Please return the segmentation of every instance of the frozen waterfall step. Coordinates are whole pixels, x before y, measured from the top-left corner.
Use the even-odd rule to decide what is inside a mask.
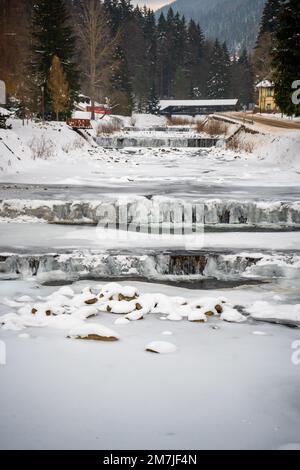
[[[24,224],[8,223],[0,223],[0,250],[9,252],[13,251],[26,253],[63,252],[67,250],[95,250],[102,251],[109,250],[121,252],[140,252],[141,254],[154,251],[155,252],[177,251],[184,252],[188,250],[235,253],[242,250],[249,251],[261,251],[270,253],[274,251],[281,252],[300,252],[300,232],[295,231],[287,232],[208,232],[182,236],[174,235],[160,235],[112,230],[107,230],[91,226],[76,226],[28,223]]]
[[[151,199],[162,194],[162,190],[165,197],[176,199],[184,199],[213,200],[218,199],[225,200],[252,201],[257,202],[261,201],[270,202],[278,201],[295,202],[300,201],[300,186],[247,186],[244,181],[243,186],[224,182],[218,184],[192,180],[188,180],[183,177],[165,182],[152,178],[139,180],[128,176],[128,181],[118,178],[114,185],[108,178],[102,179],[92,186],[88,185],[68,184],[46,184],[0,183],[0,201],[11,200],[63,201],[67,202],[78,201],[82,202],[95,201],[123,197],[133,198],[143,197]]]
[[[161,148],[165,147],[172,148],[209,148],[217,146],[221,147],[225,145],[225,139],[217,138],[206,138],[194,136],[160,136],[159,137],[146,135],[138,136],[131,136],[114,136],[113,137],[105,136],[96,137],[95,140],[98,146],[107,149],[122,149],[131,147],[142,148],[144,147],[149,148]]]
[[[184,220],[186,225],[198,228],[204,224],[206,229],[223,229],[230,226],[243,230],[253,229],[286,230],[300,229],[300,201],[261,201],[237,199],[172,198],[161,196],[128,196],[126,197],[104,197],[99,199],[70,201],[50,199],[5,199],[0,202],[0,216],[5,222],[9,219],[17,221],[45,222],[53,224],[88,225],[97,225],[101,222],[107,224],[118,224],[140,226],[147,231],[149,227],[155,228],[160,225],[169,225],[172,229]]]
[[[173,126],[169,127],[165,126],[156,126],[146,127],[130,126],[124,127],[123,131],[126,132],[130,132],[131,134],[138,133],[143,133],[151,135],[151,134],[156,133],[196,133],[196,129],[195,125],[193,126]]]
[[[146,254],[87,251],[81,251],[77,250],[64,253],[52,252],[41,254],[0,253],[0,279],[7,279],[35,277],[41,282],[52,282],[71,281],[85,279],[105,279],[128,278],[155,280],[175,280],[188,281],[216,279],[226,282],[233,281],[243,284],[247,284],[260,281],[270,281],[276,279],[300,279],[300,253],[273,253],[245,252],[233,253],[201,252],[196,253],[172,252],[163,254],[153,253]]]

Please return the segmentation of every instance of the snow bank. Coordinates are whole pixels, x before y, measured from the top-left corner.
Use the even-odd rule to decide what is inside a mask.
[[[65,160],[72,155],[72,157],[86,155],[87,157],[90,146],[87,142],[64,123],[57,122],[37,123],[30,121],[25,121],[23,126],[22,121],[17,119],[11,119],[12,130],[6,130],[0,129],[0,148],[1,162],[0,171],[5,172],[21,171],[25,166],[33,171],[35,166],[34,160],[54,161]]]
[[[260,148],[257,148],[255,152],[258,156],[258,157],[283,167],[287,166],[292,168],[298,170],[300,169],[300,132],[289,132],[289,133],[272,136],[269,135],[265,137],[263,142]]]

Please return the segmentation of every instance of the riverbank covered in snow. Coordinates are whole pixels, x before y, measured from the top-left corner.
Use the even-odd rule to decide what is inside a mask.
[[[178,182],[186,185],[206,183],[228,185],[249,185],[268,186],[277,185],[284,186],[299,185],[300,179],[298,171],[300,167],[299,149],[300,145],[300,132],[265,134],[247,134],[240,139],[246,139],[247,145],[253,148],[251,153],[214,148],[210,149],[168,148],[157,149],[139,148],[118,150],[99,148],[91,138],[96,135],[97,122],[89,133],[90,135],[86,141],[64,123],[39,123],[27,122],[23,125],[21,120],[12,120],[13,130],[0,130],[0,181],[4,182],[72,185],[86,185],[115,188],[121,184],[128,192],[133,185],[148,187],[150,180],[153,186],[158,185],[165,187]],[[142,116],[136,126],[142,125],[151,130],[154,121],[161,124],[163,118],[148,116]],[[154,139],[162,133],[159,131],[151,131]],[[129,124],[129,118],[124,124]],[[123,135],[129,135],[125,131]]]

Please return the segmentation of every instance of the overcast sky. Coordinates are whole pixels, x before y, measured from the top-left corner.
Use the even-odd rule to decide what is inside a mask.
[[[140,6],[146,5],[152,8],[153,9],[157,9],[162,6],[172,2],[173,0],[133,0],[132,4],[137,4],[142,5]]]

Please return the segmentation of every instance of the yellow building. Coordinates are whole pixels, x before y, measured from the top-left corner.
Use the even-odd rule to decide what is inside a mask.
[[[258,102],[258,107],[260,112],[273,112],[277,110],[277,108],[274,97],[274,83],[268,80],[263,80],[263,81],[257,84],[256,87],[258,90],[259,95]]]

